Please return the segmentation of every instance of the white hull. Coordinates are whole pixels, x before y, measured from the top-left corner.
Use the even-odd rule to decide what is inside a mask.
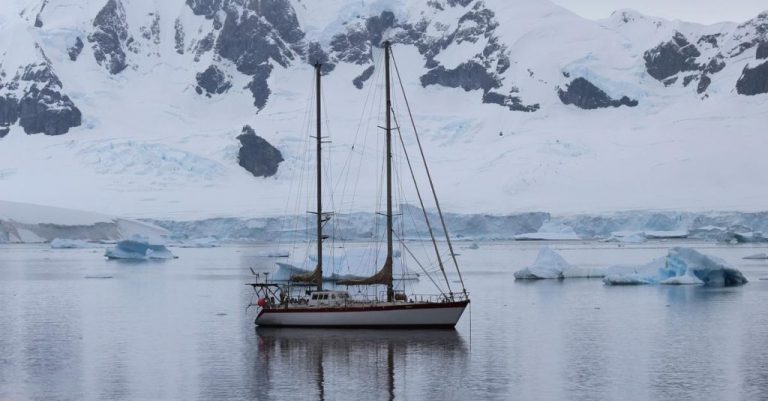
[[[255,323],[260,326],[332,327],[454,327],[460,318],[468,302],[454,302],[441,304],[398,304],[385,306],[367,307],[353,307],[349,308],[341,307],[319,308],[282,309],[266,309],[261,311],[256,319]]]

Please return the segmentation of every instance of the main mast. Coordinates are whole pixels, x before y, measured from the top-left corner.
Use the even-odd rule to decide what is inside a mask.
[[[386,117],[385,121],[386,139],[386,170],[387,210],[386,214],[387,220],[387,253],[385,265],[391,267],[393,263],[393,222],[392,199],[392,177],[391,118],[390,71],[390,41],[383,42],[385,54],[385,79],[386,101]],[[387,284],[387,302],[393,302],[394,293],[391,270]]]
[[[323,239],[322,227],[323,223],[322,200],[322,172],[321,155],[322,147],[321,124],[321,64],[315,63],[316,81],[316,163],[316,172],[317,176],[316,180],[317,186],[317,217],[316,221],[317,227],[317,258],[316,279],[318,290],[322,290],[322,281],[323,249],[322,245]]]

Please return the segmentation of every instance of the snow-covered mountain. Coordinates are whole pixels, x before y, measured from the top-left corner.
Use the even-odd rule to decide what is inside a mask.
[[[356,175],[358,210],[376,206],[379,139],[375,119],[381,90],[381,40],[392,40],[398,67],[447,208],[454,212],[594,212],[636,209],[719,210],[764,211],[768,104],[768,11],[747,22],[704,25],[659,19],[625,9],[602,21],[586,20],[545,0],[323,0],[4,0],[0,16],[0,189],[1,199],[76,208],[137,217],[192,218],[290,213],[285,206],[306,167],[312,105],[313,62],[324,63],[325,132],[332,138],[329,172]]]

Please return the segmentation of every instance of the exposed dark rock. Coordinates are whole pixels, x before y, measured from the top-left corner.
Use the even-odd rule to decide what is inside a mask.
[[[39,11],[36,16],[34,25],[37,29],[43,27],[43,22],[41,16],[44,10],[48,3],[48,0],[43,0],[41,7]]]
[[[768,93],[768,61],[767,61],[751,69],[749,65],[745,66],[741,76],[737,82],[737,92],[742,95],[755,95]]]
[[[711,83],[711,78],[705,74],[701,76],[699,83],[697,87],[697,93],[700,94],[704,93],[708,88]]]
[[[93,22],[94,31],[89,35],[88,40],[93,44],[94,56],[98,64],[106,66],[111,74],[116,74],[122,71],[127,67],[125,47],[129,47],[133,40],[129,33],[125,15],[125,11],[120,0],[108,0],[104,7],[100,10]]]
[[[759,43],[756,52],[756,58],[759,60],[768,58],[768,41],[764,41],[764,42]]]
[[[465,41],[469,41],[473,43],[477,41],[479,37],[489,35],[498,25],[494,18],[495,14],[489,9],[481,7],[483,3],[477,3],[473,9],[460,17],[458,23],[459,27],[455,33],[454,40],[458,43]]]
[[[656,79],[661,81],[678,73],[684,71],[690,71],[699,70],[700,66],[696,62],[696,58],[700,56],[700,52],[693,44],[689,43],[683,34],[676,32],[673,38],[669,42],[663,43],[652,49],[645,52],[644,57],[646,68],[649,74]]]
[[[213,18],[218,11],[222,9],[223,0],[186,0],[186,4],[190,7],[195,15],[200,15],[204,16],[209,19]]]
[[[4,97],[0,95],[0,127],[7,127],[11,125],[15,124],[18,119],[19,115],[19,104],[17,99],[10,94],[6,94]]]
[[[718,38],[723,35],[721,34],[712,34],[708,35],[704,35],[699,38],[697,42],[697,43],[701,44],[706,43],[710,44],[713,47],[719,47],[718,42]]]
[[[629,98],[625,96],[617,100],[612,98],[585,78],[580,77],[573,80],[567,87],[565,91],[558,89],[558,95],[561,101],[566,105],[571,104],[583,109],[591,109],[626,106],[630,107],[634,107],[638,105],[638,101]]]
[[[196,79],[198,84],[196,88],[197,94],[204,94],[210,98],[212,94],[221,94],[230,89],[232,85],[227,76],[215,65],[210,65],[204,72],[196,74]]]
[[[47,63],[41,63],[37,64],[30,64],[25,67],[20,77],[22,81],[41,83],[45,85],[52,85],[60,88],[62,84],[58,77]]]
[[[362,73],[355,78],[353,80],[353,85],[358,89],[362,89],[365,82],[371,77],[375,70],[375,66],[369,66],[369,67],[365,69]]]
[[[174,24],[174,31],[175,49],[178,54],[184,54],[185,33],[183,27],[181,20],[177,18]]]
[[[75,42],[73,46],[69,48],[68,49],[68,54],[71,61],[76,61],[80,54],[84,46],[84,44],[80,37],[77,37]]]
[[[329,73],[335,69],[335,65],[330,60],[328,55],[322,48],[319,43],[315,42],[310,42],[308,46],[307,53],[307,61],[309,65],[321,64],[321,72],[324,76]]]
[[[725,68],[726,64],[723,60],[721,55],[718,55],[710,60],[704,68],[702,72],[709,74],[714,74],[721,71]]]
[[[288,0],[261,0],[258,2],[251,2],[251,8],[262,15],[277,31],[282,39],[289,43],[296,43],[304,38],[304,33],[300,27],[295,11]]]
[[[284,160],[279,150],[273,146],[264,139],[257,135],[251,127],[247,125],[243,127],[242,134],[237,137],[241,144],[238,156],[238,164],[257,177],[269,177],[276,174],[280,163]]]
[[[355,29],[351,29],[344,33],[335,35],[332,39],[330,45],[336,59],[342,62],[354,63],[362,65],[372,62],[372,51],[367,30]]]
[[[211,32],[198,42],[195,49],[195,54],[194,61],[196,62],[200,61],[201,56],[205,53],[213,49],[214,43],[215,43],[214,38],[214,34]]]
[[[47,135],[60,135],[68,132],[70,128],[81,125],[81,112],[68,97],[48,87],[38,90],[37,86],[33,84],[21,100],[19,106],[19,123],[24,129],[27,134],[45,133]]]
[[[254,71],[252,81],[245,87],[250,90],[254,99],[254,105],[260,110],[265,106],[270,95],[271,91],[268,85],[267,80],[271,73],[273,67],[269,64],[265,63],[257,67]]]
[[[461,64],[454,69],[448,70],[441,66],[429,71],[424,75],[419,78],[423,87],[431,85],[438,85],[455,88],[460,87],[466,91],[481,89],[486,92],[491,89],[500,87],[500,82],[481,65],[473,61],[469,61]]]
[[[683,80],[683,85],[686,87],[694,80],[698,78],[698,75],[687,75],[689,76],[685,76]]]
[[[381,45],[384,32],[396,26],[395,16],[392,12],[386,11],[379,15],[370,17],[365,20],[363,24],[354,24],[349,26],[347,30],[334,36],[331,41],[331,50],[337,60],[352,63],[361,64],[367,64],[373,61],[372,54],[372,47]],[[413,32],[405,29],[403,34],[408,35]]]
[[[473,0],[448,0],[448,2],[447,2],[451,7],[455,7],[456,5],[460,5],[463,7],[465,7],[470,4]]]
[[[483,103],[497,104],[506,107],[512,111],[533,112],[537,111],[540,107],[538,103],[530,105],[525,105],[520,97],[515,95],[514,92],[506,96],[494,91],[489,91],[484,94],[482,99]]]
[[[366,23],[366,27],[369,34],[369,40],[373,46],[380,46],[382,41],[383,33],[388,29],[394,27],[395,23],[395,17],[393,13],[389,11],[384,11],[378,16],[374,16],[367,19]]]
[[[159,14],[155,13],[150,13],[149,16],[153,18],[149,26],[144,26],[140,27],[140,30],[144,39],[151,41],[156,45],[160,43],[160,25],[159,23],[160,19]]]
[[[233,61],[240,72],[249,75],[253,75],[260,65],[271,59],[283,66],[287,66],[293,56],[287,44],[277,34],[274,26],[257,14],[247,12],[240,15],[233,11],[228,11],[227,16],[216,43],[216,50],[221,57]]]
[[[665,86],[668,87],[676,83],[678,79],[678,77],[677,76],[673,76],[662,81]]]
[[[746,50],[750,49],[755,46],[756,42],[755,41],[751,41],[749,42],[745,42],[741,43],[735,48],[731,50],[729,54],[731,57],[735,57],[740,55],[746,51]]]
[[[6,136],[9,133],[10,129],[9,127],[4,126],[0,126],[0,138],[2,138]]]

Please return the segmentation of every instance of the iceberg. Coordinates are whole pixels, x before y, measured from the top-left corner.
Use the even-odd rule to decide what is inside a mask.
[[[87,248],[91,248],[96,247],[96,245],[83,240],[77,240],[56,238],[50,242],[50,247],[53,249],[68,249]]]
[[[750,260],[763,260],[768,259],[768,254],[764,253],[757,253],[759,254],[755,254],[743,257],[743,259]]]
[[[164,245],[151,243],[147,237],[135,235],[128,239],[117,242],[116,247],[112,248],[107,248],[104,255],[109,259],[145,260],[156,259],[164,260],[165,259],[172,259],[177,258]]]
[[[719,258],[702,254],[692,248],[676,247],[669,250],[666,258],[662,259],[663,265],[657,267],[659,261],[654,261],[629,273],[623,272],[612,272],[604,277],[603,282],[608,285],[661,284],[679,285],[684,284],[696,284],[710,286],[736,286],[746,284],[748,281],[739,270],[729,266],[726,262]]]
[[[580,240],[581,238],[571,227],[560,223],[555,223],[550,221],[546,221],[537,232],[520,234],[514,236],[514,239],[519,241],[528,240],[530,241],[535,240],[550,240],[555,241],[564,240]]]
[[[255,256],[259,257],[276,258],[286,258],[290,256],[290,252],[288,251],[274,250],[276,251],[263,251],[257,252]]]
[[[536,259],[532,265],[525,268],[514,273],[515,279],[522,280],[551,279],[559,279],[564,278],[564,271],[573,267],[568,263],[556,252],[548,247],[543,247],[539,252]]]
[[[514,273],[515,279],[520,280],[554,279],[575,278],[602,278],[605,274],[606,268],[598,268],[575,266],[570,264],[560,255],[555,251],[548,247],[543,247],[539,252],[536,259],[532,265],[525,268]]]

